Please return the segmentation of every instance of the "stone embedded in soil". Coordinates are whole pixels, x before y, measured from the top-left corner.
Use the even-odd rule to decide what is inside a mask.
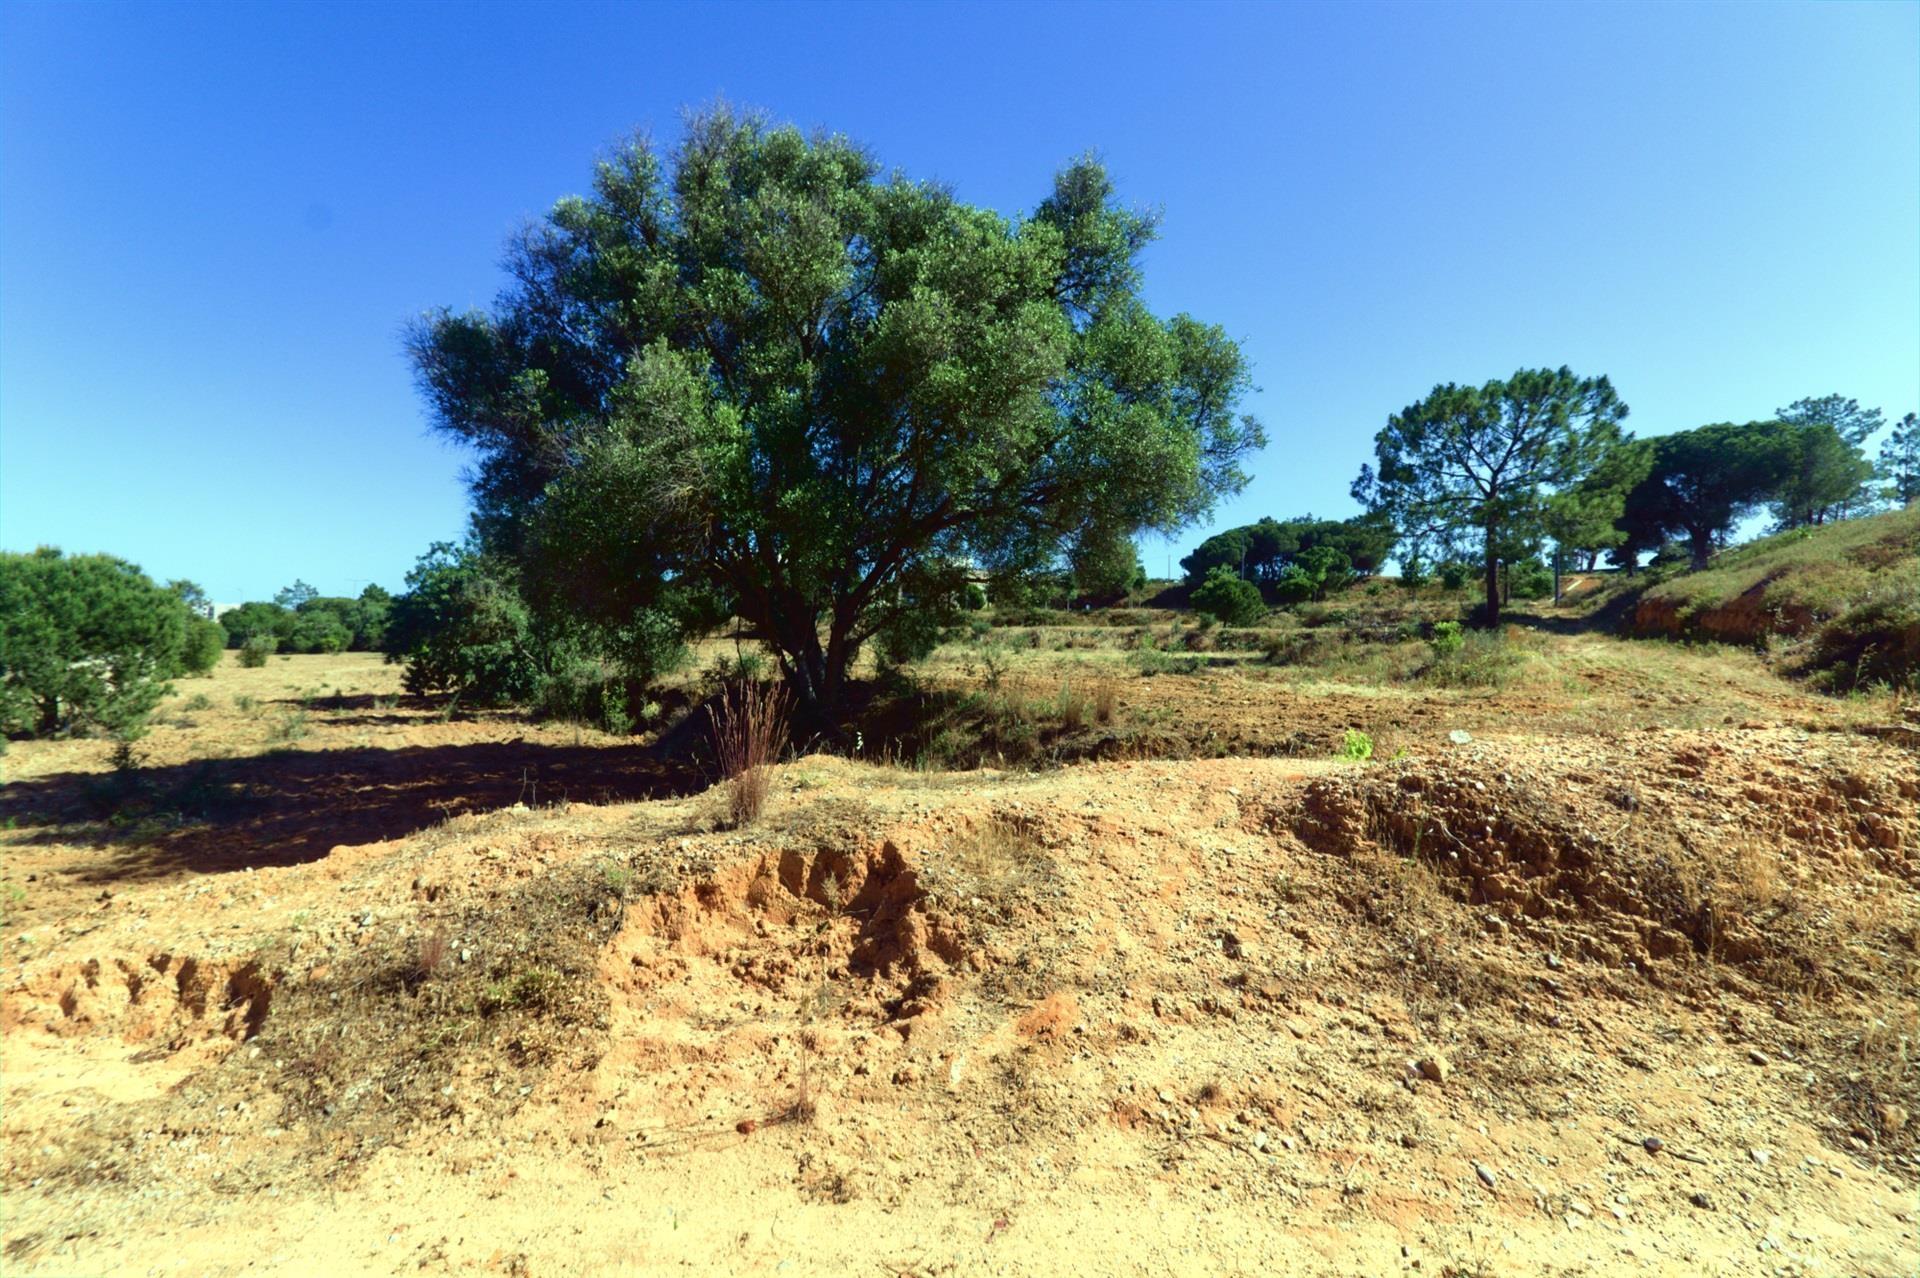
[[[1438,1083],[1446,1083],[1451,1072],[1451,1067],[1445,1056],[1436,1055],[1421,1059],[1416,1066],[1423,1077]]]
[[[1475,1162],[1474,1170],[1477,1177],[1487,1188],[1491,1189],[1495,1188],[1496,1181],[1494,1173],[1484,1165]]]

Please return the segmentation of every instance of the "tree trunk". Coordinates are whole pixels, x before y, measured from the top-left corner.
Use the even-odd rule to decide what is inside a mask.
[[[1691,568],[1696,571],[1705,569],[1709,566],[1712,547],[1712,536],[1710,531],[1691,531],[1690,536]]]
[[[1486,534],[1484,574],[1486,613],[1486,625],[1490,628],[1498,625],[1501,609],[1499,569],[1499,560],[1495,549],[1493,529],[1488,529]]]

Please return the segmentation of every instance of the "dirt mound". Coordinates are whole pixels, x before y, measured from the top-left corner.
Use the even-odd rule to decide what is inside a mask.
[[[1491,932],[1509,929],[1545,944],[1570,945],[1598,962],[1644,966],[1688,952],[1733,964],[1776,986],[1793,989],[1838,980],[1870,988],[1874,973],[1846,962],[1828,943],[1825,917],[1796,916],[1794,901],[1814,888],[1868,887],[1886,894],[1920,876],[1920,773],[1891,753],[1888,768],[1868,773],[1851,766],[1800,766],[1792,754],[1737,751],[1705,734],[1661,734],[1631,766],[1591,769],[1577,756],[1535,762],[1473,748],[1436,761],[1411,762],[1309,785],[1292,828],[1310,846],[1343,853],[1369,843],[1430,863],[1477,909]]]

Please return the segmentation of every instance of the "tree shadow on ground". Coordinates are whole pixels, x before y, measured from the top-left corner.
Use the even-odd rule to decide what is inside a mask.
[[[63,773],[10,783],[0,797],[0,818],[19,828],[15,843],[93,845],[108,854],[78,872],[82,881],[107,882],[304,863],[324,857],[331,848],[406,836],[462,813],[575,801],[605,803],[681,796],[703,789],[709,778],[692,757],[669,757],[647,746],[559,746],[527,742],[490,742],[432,747],[293,751],[102,773]]]

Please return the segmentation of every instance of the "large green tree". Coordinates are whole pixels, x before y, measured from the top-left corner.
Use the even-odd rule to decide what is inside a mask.
[[[1920,417],[1908,412],[1894,427],[1889,437],[1881,446],[1876,474],[1884,483],[1883,495],[1886,500],[1902,506],[1912,506],[1920,502]]]
[[[1608,450],[1590,472],[1578,482],[1548,498],[1544,528],[1561,553],[1563,565],[1591,570],[1602,553],[1624,545],[1628,535],[1617,523],[1625,511],[1627,496],[1650,472],[1654,460],[1651,441],[1628,440]]]
[[[1629,412],[1606,377],[1583,378],[1565,368],[1521,370],[1508,379],[1472,386],[1448,383],[1392,417],[1376,437],[1376,466],[1364,466],[1352,489],[1355,498],[1389,519],[1412,544],[1449,543],[1470,537],[1478,543],[1485,595],[1484,621],[1496,623],[1500,609],[1500,563],[1530,557],[1546,532],[1550,498],[1584,480],[1623,439],[1619,425]]]
[[[716,108],[695,117],[670,155],[635,140],[598,165],[590,194],[564,200],[509,248],[512,285],[489,313],[431,313],[410,336],[418,377],[439,426],[478,449],[475,527],[489,549],[517,557],[539,603],[591,616],[612,635],[693,629],[720,603],[773,647],[805,708],[829,718],[861,644],[891,629],[925,632],[925,611],[959,598],[969,564],[996,572],[1056,568],[1082,536],[1183,528],[1245,482],[1239,463],[1263,439],[1258,424],[1236,411],[1250,380],[1240,349],[1220,330],[1184,315],[1159,319],[1141,301],[1139,256],[1154,234],[1153,219],[1120,206],[1105,170],[1091,159],[1069,165],[1031,216],[1015,220],[959,202],[945,187],[891,174],[846,138],[771,126],[764,118]]]
[[[1659,548],[1669,537],[1685,538],[1693,568],[1705,568],[1715,547],[1722,543],[1737,522],[1774,499],[1799,458],[1797,428],[1772,421],[1743,424],[1717,423],[1652,439],[1652,468],[1628,493],[1619,525],[1624,537],[1618,553],[1630,570],[1643,552]]]
[[[1773,505],[1777,528],[1816,526],[1857,512],[1857,508],[1872,501],[1869,484],[1875,470],[1863,451],[1865,443],[1884,423],[1881,409],[1865,409],[1855,399],[1833,394],[1801,399],[1776,411],[1776,419],[1793,429],[1797,458],[1783,477]]]
[[[151,581],[137,566],[109,555],[65,556],[57,549],[43,548],[30,554],[0,553],[0,730],[8,734],[46,734],[94,727],[129,736],[142,731],[148,714],[170,688],[167,681],[183,671],[189,631],[189,608],[180,595]]]
[[[1180,562],[1190,584],[1198,586],[1215,567],[1225,566],[1247,579],[1272,584],[1303,555],[1323,546],[1341,552],[1353,570],[1364,573],[1376,572],[1394,548],[1397,536],[1391,524],[1377,515],[1364,515],[1342,520],[1319,519],[1311,514],[1281,521],[1269,517],[1210,536]]]

